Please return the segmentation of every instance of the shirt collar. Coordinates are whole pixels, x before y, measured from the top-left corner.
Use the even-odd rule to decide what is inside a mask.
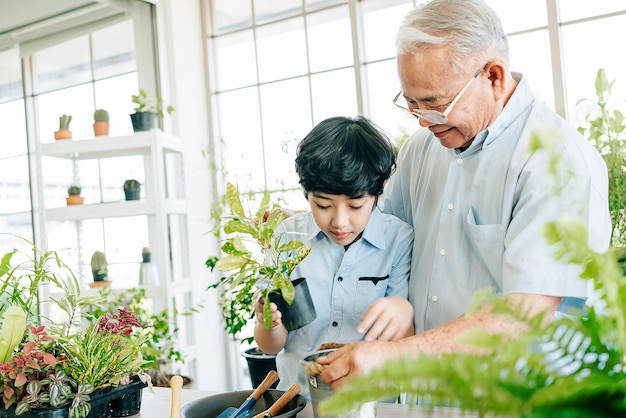
[[[375,247],[383,249],[385,248],[384,232],[384,221],[383,216],[378,206],[375,206],[370,217],[370,219],[360,239],[366,241]],[[308,240],[312,241],[317,237],[329,239],[317,225],[311,216],[311,224]]]

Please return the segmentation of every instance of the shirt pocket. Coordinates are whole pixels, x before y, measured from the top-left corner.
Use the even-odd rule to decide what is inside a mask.
[[[471,208],[468,213],[466,226],[467,230],[466,236],[468,240],[468,260],[469,271],[461,272],[457,279],[458,284],[468,289],[476,290],[491,286],[501,291],[502,285],[502,280],[505,227],[501,224],[476,224],[475,208]]]
[[[379,276],[372,275],[374,276],[369,276],[359,277],[357,281],[354,308],[355,319],[360,320],[360,318],[371,304],[379,298],[385,297],[388,283],[389,281],[389,275]]]

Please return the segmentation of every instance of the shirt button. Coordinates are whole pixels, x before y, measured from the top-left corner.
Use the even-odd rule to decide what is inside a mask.
[[[339,276],[337,280],[340,282],[344,281],[343,280],[343,279],[340,275],[340,278]]]
[[[337,321],[333,321],[332,324],[333,327],[337,327],[338,326],[338,322]]]
[[[439,253],[441,254],[439,255],[443,255],[442,256],[446,254],[446,250],[444,249],[440,249]]]
[[[438,301],[438,297],[435,295],[431,297],[431,299],[433,302],[437,302]]]
[[[447,206],[448,209],[452,210],[454,207],[455,206],[451,203],[450,202]]]
[[[463,159],[460,158],[456,160],[457,164],[457,165],[461,165],[463,163]]]

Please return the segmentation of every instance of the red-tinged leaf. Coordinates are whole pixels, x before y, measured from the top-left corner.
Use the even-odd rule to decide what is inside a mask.
[[[56,363],[58,360],[55,356],[49,353],[43,353],[43,359],[45,364],[50,365]]]
[[[26,356],[30,356],[31,353],[34,348],[36,347],[37,343],[33,341],[31,342],[29,342],[24,345],[24,353]]]
[[[17,375],[14,383],[15,387],[19,387],[22,386],[27,383],[27,378],[25,373],[23,372]]]
[[[5,407],[6,405],[6,401],[11,399],[12,398],[14,394],[14,390],[11,386],[5,385],[4,386],[4,391]]]

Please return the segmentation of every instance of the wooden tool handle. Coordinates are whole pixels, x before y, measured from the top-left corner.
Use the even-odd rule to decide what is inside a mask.
[[[254,418],[265,418],[274,416],[278,413],[297,395],[298,395],[301,389],[298,384],[293,384],[278,400],[265,411],[255,416]]]
[[[175,375],[170,378],[171,398],[171,405],[170,418],[180,418],[180,397],[181,391],[183,384],[183,380],[181,376]]]
[[[278,379],[278,373],[274,370],[270,370],[266,377],[264,379],[252,393],[250,397],[255,399],[256,402],[270,386],[275,383]]]

